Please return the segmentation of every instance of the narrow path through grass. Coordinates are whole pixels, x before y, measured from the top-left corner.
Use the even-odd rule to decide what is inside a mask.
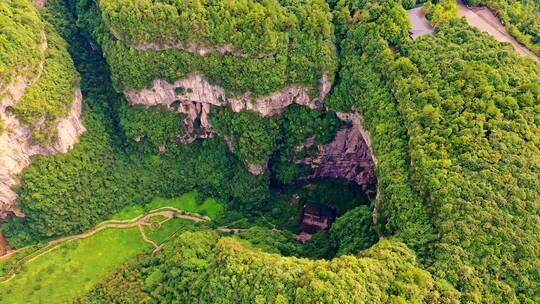
[[[7,274],[0,278],[0,303],[64,303],[78,296],[88,290],[108,273],[130,257],[144,251],[155,252],[162,248],[162,243],[170,237],[166,233],[175,233],[179,227],[162,232],[159,231],[162,226],[178,220],[194,222],[206,222],[211,220],[207,217],[168,206],[149,211],[147,215],[140,215],[130,220],[111,220],[99,224],[91,231],[51,241],[38,250],[32,252],[25,256],[18,256],[18,261]],[[153,224],[159,225],[154,234],[160,238],[156,240],[148,238],[144,232],[145,227]],[[24,252],[27,248],[22,248],[10,254],[10,257]]]

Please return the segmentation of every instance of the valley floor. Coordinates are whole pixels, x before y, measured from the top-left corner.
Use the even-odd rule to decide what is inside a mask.
[[[66,303],[87,291],[127,259],[143,252],[152,253],[159,251],[167,240],[180,231],[197,223],[208,222],[222,210],[221,203],[209,198],[201,204],[196,202],[197,193],[189,193],[174,199],[157,198],[144,207],[132,206],[123,210],[115,215],[112,220],[102,222],[91,231],[51,241],[45,245],[20,248],[0,257],[0,303],[40,303],[46,298],[48,303]],[[211,216],[204,216],[191,211],[203,212]],[[229,228],[223,227],[217,230],[228,232]],[[145,213],[150,208],[156,208]],[[125,218],[132,215],[131,219]]]

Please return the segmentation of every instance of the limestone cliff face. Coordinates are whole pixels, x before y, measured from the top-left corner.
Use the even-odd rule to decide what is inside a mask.
[[[127,90],[124,93],[131,105],[158,106],[163,106],[172,111],[186,114],[186,119],[184,120],[185,134],[181,141],[185,144],[189,144],[198,138],[208,138],[212,136],[213,132],[209,117],[210,112],[212,107],[230,107],[235,113],[244,110],[249,110],[257,112],[266,117],[280,114],[287,107],[292,104],[304,105],[313,109],[322,107],[324,100],[329,92],[332,84],[326,74],[320,79],[319,96],[310,99],[308,89],[302,86],[292,85],[280,91],[264,97],[253,98],[249,92],[241,96],[228,97],[222,87],[212,84],[201,75],[196,74],[171,83],[161,80],[155,80],[151,88],[139,91]],[[254,174],[259,175],[265,172],[267,168],[247,163],[249,171]]]
[[[49,155],[59,153],[64,153],[71,149],[78,141],[80,135],[86,130],[81,121],[82,101],[82,95],[80,89],[75,90],[74,100],[68,117],[61,119],[57,124],[58,138],[55,143],[47,147],[41,147],[32,144],[30,139],[31,135],[29,127],[22,124],[14,115],[7,112],[6,108],[15,104],[19,101],[23,94],[25,89],[30,83],[25,77],[19,77],[9,85],[3,98],[0,102],[0,117],[4,123],[4,130],[0,136],[0,220],[11,214],[18,216],[24,216],[17,204],[17,195],[11,188],[19,183],[18,176],[30,163],[31,156],[38,155]]]
[[[320,83],[320,95],[314,99],[310,98],[307,87],[293,85],[265,97],[253,98],[249,92],[241,96],[228,97],[222,87],[210,83],[201,75],[195,74],[172,83],[161,80],[155,80],[151,88],[138,91],[128,90],[124,93],[131,105],[158,106],[163,106],[172,111],[186,114],[184,125],[186,132],[182,142],[188,144],[199,138],[207,138],[212,136],[212,128],[209,117],[211,107],[230,107],[235,113],[244,110],[251,110],[257,112],[266,117],[279,114],[287,107],[292,104],[297,104],[307,106],[311,108],[320,108],[331,87],[331,83],[327,75],[322,76]]]
[[[316,156],[312,158],[308,158],[298,161],[298,163],[309,165],[313,169],[313,173],[306,178],[313,179],[325,177],[342,178],[355,182],[363,188],[370,197],[375,194],[371,192],[377,182],[375,171],[376,159],[372,151],[370,135],[363,127],[363,120],[361,115],[357,113],[337,113],[337,117],[350,124],[350,126],[341,129],[330,144],[318,147],[318,152]]]

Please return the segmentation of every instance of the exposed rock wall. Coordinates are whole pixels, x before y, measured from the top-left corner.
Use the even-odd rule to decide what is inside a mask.
[[[80,89],[77,89],[74,94],[74,101],[69,115],[59,121],[56,128],[58,132],[58,138],[55,143],[47,147],[36,146],[31,143],[31,133],[29,127],[24,125],[12,114],[8,113],[6,108],[15,104],[19,101],[23,94],[25,89],[30,83],[25,77],[19,77],[9,85],[3,98],[0,102],[0,117],[4,123],[4,131],[0,136],[0,220],[11,214],[18,216],[24,216],[17,205],[17,195],[11,188],[19,183],[18,176],[30,163],[31,156],[38,155],[49,155],[59,153],[64,153],[71,149],[78,141],[80,135],[86,130],[81,121],[82,101],[82,95]]]
[[[367,146],[367,147],[375,165],[377,164],[377,160],[373,149],[370,132],[364,128],[364,121],[363,117],[360,113],[356,112],[351,113],[337,112],[336,114],[338,118],[345,122],[352,124],[353,128],[356,128],[360,133]]]
[[[187,114],[184,122],[186,129],[186,135],[183,139],[183,143],[189,143],[198,138],[206,138],[212,136],[212,127],[210,123],[209,114],[212,107],[230,107],[235,113],[244,110],[251,110],[257,112],[266,117],[279,114],[287,107],[292,104],[297,104],[307,106],[313,109],[322,107],[323,102],[331,87],[328,75],[323,75],[320,81],[319,97],[311,99],[307,87],[292,85],[282,90],[265,97],[253,98],[249,92],[241,96],[228,97],[222,87],[210,83],[201,75],[195,74],[172,83],[161,80],[155,80],[151,88],[138,91],[128,90],[123,93],[132,105],[157,106],[163,106],[172,111]],[[196,124],[199,130],[195,134]]]
[[[342,178],[355,182],[362,187],[370,197],[374,196],[373,190],[377,182],[375,171],[376,159],[372,151],[370,135],[363,127],[363,120],[361,115],[357,113],[337,113],[338,117],[351,125],[341,129],[330,144],[318,147],[318,151],[317,156],[297,161],[299,163],[308,165],[312,167],[313,172],[307,179],[313,179],[325,177]]]
[[[36,7],[38,8],[42,8],[47,5],[47,0],[34,0],[33,2]]]

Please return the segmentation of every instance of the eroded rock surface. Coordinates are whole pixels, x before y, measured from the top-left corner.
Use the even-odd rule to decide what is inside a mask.
[[[49,155],[59,153],[64,153],[71,149],[78,141],[80,135],[86,130],[81,120],[82,102],[82,95],[80,89],[75,90],[74,101],[69,115],[58,122],[56,128],[58,132],[58,138],[55,143],[47,147],[36,146],[31,143],[31,133],[29,127],[22,124],[13,114],[7,113],[6,108],[15,104],[19,101],[23,94],[25,89],[30,83],[25,77],[18,77],[13,83],[9,85],[3,98],[0,102],[0,117],[4,123],[4,130],[0,136],[0,219],[6,218],[10,214],[14,214],[17,216],[24,216],[17,204],[17,195],[11,188],[19,183],[18,176],[30,163],[31,156],[38,155]]]
[[[363,126],[363,121],[361,115],[354,113],[337,113],[337,117],[350,124],[350,126],[342,128],[336,135],[334,139],[330,144],[318,147],[318,152],[316,157],[303,159],[297,162],[313,167],[314,172],[307,178],[312,179],[325,177],[338,178],[344,178],[350,181],[354,181],[363,188],[370,197],[374,195],[373,190],[377,182],[375,171],[376,160],[372,150],[370,136]]]
[[[151,88],[138,91],[128,90],[123,93],[132,105],[157,106],[163,106],[172,111],[187,114],[184,123],[186,130],[186,136],[182,139],[182,143],[190,143],[198,138],[206,138],[212,136],[212,128],[209,117],[210,110],[213,106],[222,107],[230,107],[235,113],[244,110],[251,110],[257,112],[266,117],[280,114],[287,107],[292,104],[303,105],[313,109],[322,107],[323,102],[331,87],[331,83],[327,75],[322,76],[320,83],[320,94],[315,98],[310,98],[307,87],[292,85],[282,90],[265,97],[253,98],[249,92],[241,96],[231,97],[226,96],[225,90],[221,87],[210,83],[201,75],[195,74],[172,83],[161,80],[155,80]]]
[[[47,5],[47,0],[34,0],[33,2],[36,7],[38,8],[42,8]]]

